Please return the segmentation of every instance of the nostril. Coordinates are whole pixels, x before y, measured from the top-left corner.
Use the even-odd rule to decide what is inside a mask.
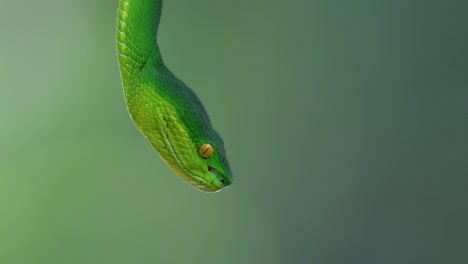
[[[221,179],[220,182],[223,186],[225,183],[225,179]]]

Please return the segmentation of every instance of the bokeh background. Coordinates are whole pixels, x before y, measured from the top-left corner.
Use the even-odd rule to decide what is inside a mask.
[[[115,34],[117,0],[108,1],[76,0],[11,1],[1,0],[0,19],[0,258],[1,264],[114,263],[468,263],[468,66],[467,1],[278,0],[238,1],[200,0],[165,1],[160,34],[160,45],[167,65],[201,97],[213,123],[224,139],[235,178],[234,186],[216,194],[205,194],[190,187],[173,174],[134,127],[126,111],[116,59]]]

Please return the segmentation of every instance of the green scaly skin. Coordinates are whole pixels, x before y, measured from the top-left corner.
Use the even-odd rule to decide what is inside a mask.
[[[222,139],[213,128],[206,112],[201,102],[192,90],[176,77],[164,64],[157,43],[157,33],[162,7],[162,0],[120,0],[119,5],[117,27],[117,41],[118,59],[125,98],[129,113],[136,126],[173,171],[179,176],[197,189],[208,192],[216,192],[232,183],[231,171],[226,156]],[[198,154],[198,148],[205,143],[209,143],[215,148],[212,156],[205,159]]]

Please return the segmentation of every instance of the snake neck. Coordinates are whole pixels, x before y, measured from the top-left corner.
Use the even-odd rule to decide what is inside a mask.
[[[118,57],[123,85],[126,86],[131,81],[132,77],[142,69],[146,64],[150,63],[158,67],[165,67],[157,43],[157,34],[162,8],[162,0],[120,0],[119,3],[117,27],[117,45]]]

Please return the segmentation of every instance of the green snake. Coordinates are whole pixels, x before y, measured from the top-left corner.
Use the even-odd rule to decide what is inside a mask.
[[[226,155],[222,139],[212,126],[207,113],[201,102],[194,92],[171,72],[164,64],[157,42],[157,35],[162,7],[162,0],[119,0],[117,27],[117,47],[118,59],[124,95],[128,111],[135,125],[171,169],[184,180],[195,188],[207,192],[215,192],[232,184],[232,173]]]

